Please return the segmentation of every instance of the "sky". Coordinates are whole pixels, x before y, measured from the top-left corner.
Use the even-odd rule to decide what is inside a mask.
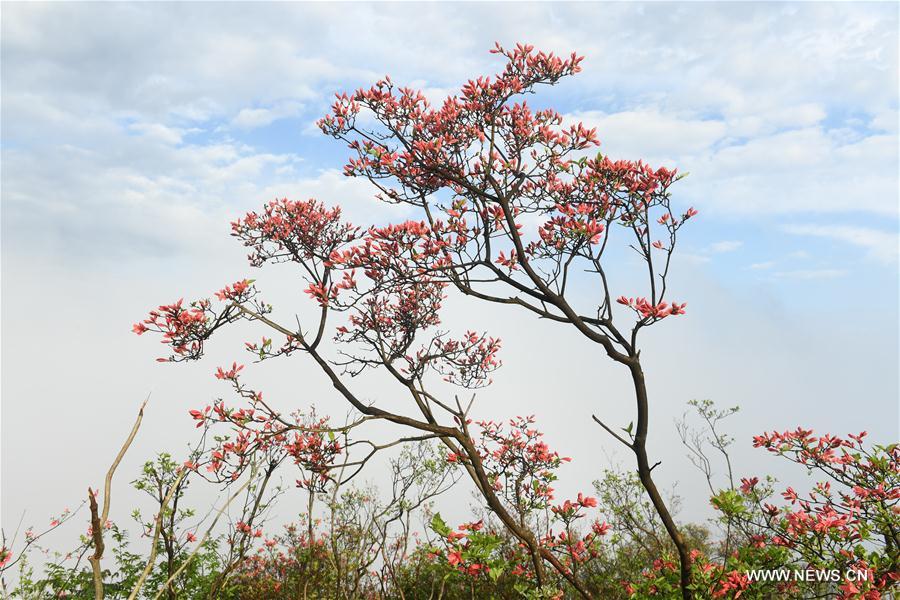
[[[250,270],[241,247],[229,235],[229,221],[277,197],[314,198],[340,205],[354,224],[384,223],[412,216],[374,201],[372,187],[340,175],[348,150],[313,127],[337,92],[369,85],[386,74],[439,100],[473,77],[503,68],[490,47],[525,42],[555,52],[584,54],[583,72],[533,99],[596,128],[605,154],[644,160],[690,173],[674,190],[674,203],[701,212],[682,232],[672,283],[689,314],[657,325],[645,337],[644,361],[653,407],[650,452],[664,463],[654,472],[663,486],[682,495],[685,519],[709,516],[702,477],[688,462],[673,425],[693,398],[742,407],[729,425],[738,473],[804,477],[749,445],[753,434],[802,426],[837,433],[868,431],[875,442],[898,441],[898,5],[894,3],[656,3],[357,4],[253,3],[3,3],[2,32],[2,526],[9,532],[21,518],[39,526],[100,482],[145,396],[152,395],[143,428],[119,471],[113,517],[124,522],[139,497],[127,487],[142,462],[158,451],[184,452],[195,432],[187,411],[229,393],[212,375],[216,366],[242,360],[241,341],[261,334],[250,327],[222,337],[201,363],[157,365],[162,346],[131,334],[131,325],[159,303],[208,295],[230,282],[252,275],[283,315],[309,311],[299,278],[287,268]],[[563,469],[559,490],[584,491],[609,466],[631,467],[630,459],[588,417],[594,413],[623,426],[634,417],[626,374],[575,333],[531,319],[525,314],[450,298],[446,318],[449,327],[485,329],[503,339],[502,366],[475,406],[479,419],[534,413],[551,446],[575,460]],[[340,420],[347,410],[315,369],[299,358],[249,366],[246,377],[286,409],[312,405]],[[358,383],[373,400],[404,408],[378,378]],[[438,504],[443,513],[462,518],[469,500],[464,489]],[[213,501],[217,490],[197,491],[197,503]],[[285,503],[284,519],[299,505]]]

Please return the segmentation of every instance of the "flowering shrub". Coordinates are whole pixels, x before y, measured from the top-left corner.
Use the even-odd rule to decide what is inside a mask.
[[[681,596],[678,554],[636,474],[609,471],[594,485],[596,493],[557,501],[552,485],[564,459],[547,446],[531,417],[478,424],[476,454],[445,455],[426,444],[411,445],[392,464],[391,496],[384,500],[375,488],[344,486],[340,472],[347,464],[333,463],[321,483],[300,487],[311,501],[298,523],[272,534],[263,511],[252,508],[265,486],[261,477],[231,527],[211,538],[201,532],[195,510],[185,503],[187,487],[179,462],[164,454],[145,464],[133,486],[147,493],[164,516],[157,561],[140,597],[291,598],[463,598],[478,597],[556,599],[585,595],[615,599],[675,598]],[[745,477],[712,495],[711,502],[720,513],[718,532],[691,523],[681,526],[691,547],[693,594],[705,599],[887,599],[897,592],[898,468],[897,446],[866,445],[864,433],[841,438],[801,429],[757,435],[754,445],[829,477],[802,494],[793,486],[780,487],[771,478]],[[50,561],[42,578],[35,578],[28,557],[44,534],[27,530],[25,550],[8,552],[0,573],[17,566],[19,577],[13,597],[92,597],[90,572],[78,560],[92,544],[91,531],[81,536],[79,547]],[[429,502],[457,481],[452,474],[473,464],[478,456],[500,500],[533,535],[539,549],[536,553],[502,521],[503,512],[491,509],[454,528],[429,509]],[[127,597],[146,558],[131,551],[126,530],[111,522],[104,525],[114,544],[115,567],[108,573],[106,596]],[[224,465],[221,477],[201,466],[228,441],[222,437],[213,447],[192,451],[192,477],[231,484]],[[258,420],[212,410],[200,414],[205,428],[258,424]],[[79,513],[78,508],[49,520],[48,534]],[[237,365],[222,371],[234,389],[255,395],[237,382]],[[535,558],[560,566],[538,579]],[[162,506],[171,486],[177,486],[178,508]],[[134,511],[141,534],[147,536],[154,523]],[[703,415],[718,414],[707,404],[697,404]],[[416,519],[428,524],[426,532],[417,531]],[[762,576],[764,572],[786,574],[782,579]],[[719,430],[711,440],[727,439]],[[677,497],[667,501],[677,508]]]
[[[713,498],[713,505],[746,534],[749,543],[745,553],[765,556],[783,549],[788,550],[792,565],[805,569],[837,571],[842,575],[837,598],[881,598],[887,590],[895,590],[900,584],[900,459],[900,445],[867,447],[863,442],[866,432],[844,438],[826,434],[816,437],[811,430],[799,428],[793,431],[765,433],[754,438],[754,445],[809,469],[825,478],[803,495],[789,486],[780,494],[785,504],[779,506],[770,502],[774,493],[772,483],[761,483],[757,477],[743,478],[739,489],[723,491]],[[845,577],[852,572],[866,576]]]

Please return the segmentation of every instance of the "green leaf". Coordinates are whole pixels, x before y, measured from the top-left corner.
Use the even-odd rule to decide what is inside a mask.
[[[433,531],[442,537],[447,537],[451,533],[451,529],[449,527],[441,517],[440,513],[435,513],[431,521],[430,526]]]
[[[734,515],[746,512],[746,508],[743,497],[738,491],[729,489],[720,492],[711,498],[712,505],[727,515]]]

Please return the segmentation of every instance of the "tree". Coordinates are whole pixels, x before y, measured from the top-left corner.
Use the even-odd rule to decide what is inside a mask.
[[[432,108],[421,92],[397,87],[387,78],[369,89],[340,95],[320,126],[325,133],[347,142],[355,155],[345,167],[345,174],[369,179],[383,200],[417,207],[423,219],[363,230],[342,221],[339,208],[329,209],[315,201],[277,200],[233,223],[233,234],[249,248],[252,266],[273,262],[295,262],[308,284],[307,293],[318,306],[318,319],[307,329],[275,323],[251,280],[240,281],[219,291],[220,307],[207,300],[163,305],[135,327],[135,332],[158,331],[175,352],[164,361],[198,359],[208,338],[221,327],[244,319],[263,323],[284,339],[276,346],[270,337],[248,347],[262,359],[307,352],[343,397],[366,419],[379,419],[420,430],[424,438],[437,437],[461,463],[499,520],[529,549],[537,582],[543,586],[545,562],[587,598],[591,595],[515,516],[496,494],[469,429],[471,406],[433,382],[434,373],[457,387],[476,389],[489,384],[489,374],[498,367],[499,341],[474,331],[457,338],[439,330],[441,302],[449,286],[475,299],[523,308],[536,316],[573,327],[628,372],[633,383],[636,418],[621,434],[595,416],[597,423],[635,454],[639,480],[679,554],[682,597],[691,598],[691,551],[653,479],[647,448],[650,405],[640,354],[639,335],[644,328],[684,312],[685,305],[668,299],[668,277],[678,231],[696,210],[673,211],[668,188],[679,178],[675,171],[588,153],[598,143],[595,132],[580,124],[566,125],[557,111],[531,109],[522,97],[580,71],[581,57],[562,58],[520,45],[510,51],[499,46],[493,51],[507,59],[505,70],[495,77],[471,80],[438,108]],[[346,378],[375,367],[385,369],[411,398],[416,415],[401,414],[361,401]],[[644,292],[615,296],[608,267],[609,248],[622,242],[643,261]],[[322,344],[332,318],[346,317],[335,330],[341,359],[325,356]],[[586,276],[599,293],[590,300],[572,292],[575,279]],[[249,398],[253,408],[276,425],[281,417],[260,399]],[[620,310],[634,316],[623,328]]]
[[[339,96],[331,113],[319,123],[324,132],[347,142],[356,155],[347,163],[345,174],[367,178],[379,189],[384,200],[419,207],[425,220],[415,231],[434,252],[421,254],[412,261],[422,272],[450,283],[463,293],[485,301],[518,306],[544,318],[571,325],[630,372],[635,393],[636,427],[625,439],[598,419],[598,423],[636,454],[639,478],[677,548],[680,557],[684,598],[690,598],[690,552],[653,480],[646,445],[649,427],[649,401],[638,345],[638,332],[666,317],[683,313],[685,304],[667,300],[667,281],[678,230],[696,211],[672,212],[669,191],[677,172],[629,161],[614,161],[601,154],[589,158],[584,151],[599,144],[594,131],[577,124],[566,127],[557,111],[533,109],[516,99],[579,71],[581,57],[561,58],[520,45],[509,51],[498,45],[494,51],[507,59],[506,69],[496,77],[470,80],[457,96],[448,97],[439,108],[431,108],[423,93],[394,86],[389,77],[367,90]],[[647,289],[642,297],[620,296],[615,301],[636,313],[636,321],[624,328],[614,322],[613,292],[604,255],[614,240],[614,226],[632,238],[630,246],[645,263]],[[570,286],[575,273],[584,267],[595,279],[600,292],[589,310],[580,308]],[[545,219],[536,231],[527,231],[526,215]],[[338,257],[344,264],[355,265],[353,255]],[[364,109],[375,122],[356,119]]]

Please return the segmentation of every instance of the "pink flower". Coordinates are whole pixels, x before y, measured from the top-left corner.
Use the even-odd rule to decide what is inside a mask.
[[[782,496],[787,500],[789,500],[793,505],[797,501],[798,495],[796,491],[791,487],[787,487],[786,491],[782,492]]]
[[[597,502],[596,498],[587,496],[583,496],[582,493],[578,493],[577,501],[581,506],[586,507],[596,507],[598,503]]]
[[[749,494],[759,481],[757,477],[753,477],[749,479],[745,478],[740,479],[742,483],[740,487],[741,491],[745,494]]]
[[[238,365],[234,362],[230,370],[226,371],[221,367],[218,367],[215,375],[217,379],[230,380],[236,380],[240,371],[244,368],[244,365]]]

